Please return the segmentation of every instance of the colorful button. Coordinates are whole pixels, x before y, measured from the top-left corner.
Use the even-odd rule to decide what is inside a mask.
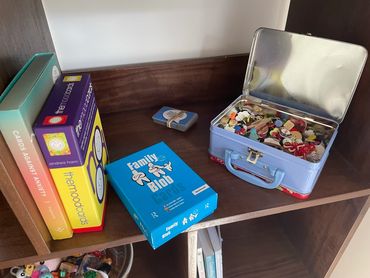
[[[232,127],[237,125],[237,121],[235,119],[231,119],[228,124],[229,126],[233,126]]]
[[[280,130],[277,128],[272,129],[269,133],[270,135],[271,136],[275,138],[279,138],[281,137],[279,133]]]
[[[321,125],[312,123],[299,118],[295,118],[290,115],[253,104],[246,100],[242,100],[237,105],[237,109],[233,108],[229,110],[226,115],[222,117],[216,125],[234,133],[247,137],[252,140],[262,142],[267,145],[274,147],[306,160],[313,162],[319,162],[325,151],[326,144],[330,139],[333,130],[325,127]]]
[[[302,138],[302,134],[298,131],[291,131],[291,134],[293,138],[301,140]]]
[[[290,131],[295,125],[294,124],[292,121],[289,120],[285,122],[283,126]]]
[[[256,128],[252,128],[250,131],[250,133],[248,137],[249,139],[253,140],[258,141],[259,137],[257,133],[257,132]]]
[[[305,139],[305,140],[309,142],[313,142],[316,138],[316,135],[314,134],[310,135]]]
[[[279,132],[280,136],[285,138],[286,137],[290,136],[291,134],[291,132],[287,129],[283,127],[282,127]]]
[[[228,124],[229,118],[230,117],[224,116],[223,116],[220,121],[221,124],[225,126],[226,125]]]
[[[235,119],[238,121],[242,121],[246,118],[248,118],[252,115],[247,111],[241,111],[243,112],[239,112],[236,117]]]
[[[263,142],[268,145],[276,148],[280,149],[282,148],[280,144],[280,141],[278,139],[269,137],[270,138],[266,138]]]
[[[278,119],[279,120],[277,120],[274,122],[276,127],[278,127],[278,128],[283,126],[283,122],[282,121]]]
[[[236,118],[237,113],[236,112],[231,112],[233,113],[230,113],[229,117],[232,121],[233,120]]]
[[[224,127],[224,129],[229,131],[234,132],[235,131],[234,127],[232,127],[228,125]]]
[[[259,137],[261,138],[265,138],[267,136],[269,129],[270,128],[266,125],[263,127],[257,132]]]

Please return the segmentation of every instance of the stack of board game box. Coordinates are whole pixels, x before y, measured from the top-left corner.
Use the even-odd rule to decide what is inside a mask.
[[[90,76],[86,74],[78,74],[62,75],[55,53],[38,53],[33,56],[18,73],[5,90],[0,96],[0,130],[9,148],[46,225],[53,239],[63,239],[71,237],[73,233],[93,231],[100,231],[103,227],[107,181],[105,174],[105,166],[108,160],[108,155],[99,113],[96,104]],[[21,183],[13,186],[22,186]]]
[[[107,182],[104,171],[108,158],[107,150],[100,118],[94,95],[90,74],[67,74],[60,77],[57,81],[34,124],[34,131],[44,157],[51,173],[74,232],[102,231],[105,205]]]
[[[32,125],[60,74],[60,68],[54,53],[41,53],[33,56],[18,73],[1,95],[0,100],[0,126],[1,132],[12,154],[19,169],[53,239],[62,239],[72,237],[72,230],[70,224],[48,168],[38,144],[34,137]]]

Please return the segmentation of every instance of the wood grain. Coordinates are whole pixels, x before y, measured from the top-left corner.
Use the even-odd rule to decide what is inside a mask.
[[[370,6],[368,0],[343,1],[329,0],[325,1],[315,0],[301,0],[299,1],[291,1],[286,28],[289,31],[301,33],[311,33],[316,36],[324,37],[359,44],[370,50],[370,38],[367,28],[370,24]],[[368,146],[370,139],[370,119],[368,115],[368,108],[370,101],[370,95],[368,89],[370,85],[370,62],[368,58],[361,78],[347,114],[344,121],[340,127],[340,131],[335,143],[345,158],[349,160],[360,173],[370,179],[370,149]]]
[[[182,109],[194,111],[199,113],[199,120],[191,129],[184,133],[155,124],[150,118],[158,108],[107,114],[102,117],[102,121],[111,161],[163,140],[202,177],[212,186],[219,195],[218,208],[212,216],[195,225],[190,229],[195,230],[205,227],[226,224],[319,205],[370,195],[370,184],[361,180],[359,176],[348,170],[348,164],[334,149],[309,200],[302,201],[276,190],[265,190],[249,184],[233,176],[222,166],[210,160],[208,156],[209,136],[209,122],[229,103],[221,102],[210,102],[197,104],[177,106]],[[105,227],[102,232],[73,235],[73,238],[60,241],[52,241],[50,246],[52,253],[40,258],[49,258],[67,255],[78,252],[86,252],[96,249],[117,246],[131,242],[144,241],[145,239],[112,189],[108,187],[108,203]],[[34,258],[21,258],[17,262],[29,262],[38,259]],[[13,260],[3,263],[8,264],[16,262]],[[186,266],[186,257],[183,262]]]
[[[208,156],[209,138],[209,127],[211,119],[227,106],[227,102],[210,102],[205,104],[178,106],[182,109],[198,112],[199,119],[195,126],[185,133],[178,132],[156,124],[152,122],[151,117],[157,109],[110,114],[103,117],[103,124],[110,155],[111,161],[163,140],[172,148],[201,176],[219,193],[219,204],[218,209],[214,215],[216,225],[223,220],[230,222],[237,221],[234,217],[241,219],[245,212],[251,217],[258,217],[267,214],[277,213],[293,209],[297,209],[329,202],[339,201],[343,198],[352,198],[366,195],[370,193],[370,182],[361,180],[355,173],[346,170],[350,167],[337,151],[333,150],[318,182],[309,200],[301,201],[275,190],[271,191],[262,189],[251,185],[232,175],[222,166],[211,161]]]
[[[302,261],[297,251],[291,243],[284,230],[279,224],[276,217],[263,217],[265,218],[255,219],[224,226],[221,227],[221,233],[223,240],[223,254],[224,277],[269,278],[294,278],[298,277],[305,278],[312,277]]]
[[[11,209],[7,204],[2,194],[0,192],[0,204],[1,202],[0,214],[0,262],[4,260],[15,259],[21,257],[25,257],[29,256],[36,255],[36,252],[31,243],[28,239],[22,228],[16,219]]]
[[[242,88],[248,57],[247,55],[239,55],[235,56],[230,56],[165,62],[126,66],[109,69],[95,70],[91,71],[92,79],[99,108],[101,113],[108,113],[129,110],[133,110],[162,105],[176,106],[185,103],[196,103],[202,101],[225,99],[232,99],[241,94]]]
[[[50,252],[49,245],[51,238],[50,234],[37,207],[19,170],[5,142],[3,137],[0,132],[0,189],[17,218],[12,220],[17,223],[17,219],[23,228],[29,239],[32,243],[38,255],[48,254]],[[12,234],[3,234],[4,237],[0,238],[0,242],[4,242],[4,245],[12,236]],[[8,221],[11,221],[11,218],[7,217]],[[9,225],[13,225],[11,222]]]
[[[0,11],[0,91],[1,93],[17,72],[34,53],[39,52],[54,51],[54,48],[42,4],[40,0],[30,0],[26,1],[20,0],[2,0]]]
[[[187,265],[185,260],[186,256],[186,235],[180,235],[180,236],[163,245],[154,251],[147,242],[138,243],[134,244],[134,257],[133,266],[131,271],[129,277],[146,278],[153,278],[174,277],[183,278],[187,277],[185,269]]]
[[[349,233],[360,214],[363,207],[366,202],[367,197],[329,204],[283,214],[281,215],[281,219],[284,224],[285,231],[295,246],[310,272],[315,277],[320,278],[325,276],[345,241]]]
[[[329,278],[334,270],[339,261],[353,237],[359,226],[363,220],[363,219],[368,211],[370,204],[370,199],[368,196],[367,199],[365,203],[360,210],[356,218],[356,214],[355,214],[351,217],[355,219],[355,221],[352,226],[345,238],[342,244],[338,244],[340,245],[340,247],[333,260],[326,273],[325,278]]]

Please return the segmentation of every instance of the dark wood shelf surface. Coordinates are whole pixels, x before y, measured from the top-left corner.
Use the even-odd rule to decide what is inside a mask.
[[[129,277],[142,278],[155,278],[170,277],[183,278],[187,277],[187,260],[186,235],[180,235],[166,244],[161,246],[157,250],[153,250],[150,246],[148,242],[140,242],[134,244],[134,256],[133,265]]]
[[[196,125],[185,133],[169,129],[152,122],[151,116],[155,113],[157,109],[150,109],[139,111],[132,111],[110,114],[103,116],[103,124],[111,161],[115,160],[146,147],[161,141],[165,142],[191,166],[219,195],[219,202],[218,207],[214,214],[201,223],[194,225],[191,229],[199,229],[204,227],[224,224],[319,205],[369,195],[370,191],[369,185],[361,180],[344,160],[339,153],[333,151],[310,198],[305,201],[299,200],[277,190],[260,189],[243,181],[229,173],[225,167],[210,160],[208,156],[209,124],[212,118],[225,107],[227,103],[206,103],[185,106],[181,108],[199,113],[199,119]],[[87,247],[90,249],[96,247],[117,245],[145,240],[145,239],[112,189],[110,188],[105,227],[104,232],[75,235],[71,239],[60,241],[53,241],[52,250],[58,252],[72,248],[76,250]]]
[[[309,199],[304,201],[299,200],[277,190],[265,190],[249,184],[235,177],[227,171],[225,167],[210,160],[208,154],[210,121],[229,103],[206,103],[187,105],[180,108],[199,113],[199,119],[195,126],[185,133],[169,129],[154,123],[151,118],[157,108],[108,114],[102,116],[103,126],[111,160],[112,161],[160,141],[164,141],[208,183],[219,195],[218,207],[214,214],[202,222],[192,226],[192,230],[275,214],[364,196],[370,195],[369,183],[362,181],[360,177],[334,148],[331,153],[323,171]],[[71,239],[51,242],[52,254],[36,257],[25,253],[17,260],[13,260],[14,256],[9,257],[5,256],[0,264],[1,268],[20,263],[36,260],[68,255],[74,253],[91,251],[97,249],[116,246],[133,242],[144,241],[145,239],[112,189],[109,188],[105,227],[101,232],[74,235]],[[4,236],[9,234],[4,232]]]

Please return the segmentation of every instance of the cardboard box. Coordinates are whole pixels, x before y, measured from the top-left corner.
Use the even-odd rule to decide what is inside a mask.
[[[51,235],[54,240],[69,238],[73,235],[71,227],[55,186],[38,144],[34,138],[34,134],[32,129],[32,125],[60,74],[60,68],[55,54],[51,53],[38,53],[31,58],[17,74],[5,90],[0,96],[0,130],[7,144],[26,183]],[[16,184],[15,186],[24,186]]]
[[[104,169],[108,159],[107,151],[102,126],[91,83],[90,74],[74,74],[72,75],[63,75],[56,83],[34,125],[34,130],[42,151],[51,173],[72,226],[74,232],[97,231],[102,229],[104,212],[107,181],[104,173]]]
[[[109,181],[119,197],[126,207],[136,223],[154,249],[160,246],[180,233],[209,215],[216,209],[218,194],[200,177],[174,152],[163,142],[156,144],[107,165],[107,172]]]

